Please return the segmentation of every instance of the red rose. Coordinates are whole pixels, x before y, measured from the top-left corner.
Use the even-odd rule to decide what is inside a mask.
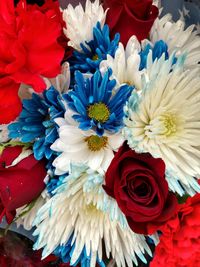
[[[163,233],[160,238],[160,242],[156,248],[155,253],[153,260],[150,265],[150,267],[163,267],[167,266],[172,267],[195,267],[200,266],[200,194],[198,194],[193,197],[188,199],[185,204],[181,205],[178,214],[172,220],[168,221],[164,228],[162,230]]]
[[[106,22],[109,26],[111,30],[111,35],[113,35],[117,32],[119,32],[121,37],[121,41],[125,46],[129,39],[132,35],[136,35],[139,41],[144,39],[148,37],[151,28],[154,22],[158,15],[158,8],[152,4],[152,0],[104,0],[104,7],[109,9],[107,16]]]
[[[11,167],[9,167],[15,159],[19,156],[22,151],[22,147],[18,146],[14,147],[7,147],[0,156],[0,214],[1,219],[5,214],[9,224],[12,220],[15,214],[15,210],[20,207],[31,202],[33,200],[38,197],[45,187],[44,181],[43,181],[46,175],[45,161],[37,161],[32,154],[26,158],[22,160],[17,164]]]
[[[150,234],[159,229],[160,224],[161,225],[174,215],[177,205],[176,196],[168,191],[168,185],[165,179],[165,163],[160,159],[155,159],[149,154],[138,154],[129,148],[127,144],[124,144],[116,154],[109,167],[106,174],[106,183],[104,187],[105,191],[112,197],[116,199],[119,207],[125,215],[130,227],[134,232],[144,234]]]

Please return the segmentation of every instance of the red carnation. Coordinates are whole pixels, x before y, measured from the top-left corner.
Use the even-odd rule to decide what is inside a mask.
[[[55,77],[60,71],[60,64],[64,55],[64,48],[58,43],[57,39],[62,36],[62,26],[58,17],[58,9],[52,8],[49,9],[35,5],[27,5],[25,0],[21,0],[15,9],[13,0],[8,0],[6,1],[0,1],[0,75],[0,96],[3,94],[7,96],[1,97],[0,112],[0,123],[7,123],[11,120],[15,119],[16,115],[16,110],[21,108],[16,88],[20,83],[24,83],[34,87],[35,91],[40,92],[45,89],[46,86],[42,78],[42,76],[49,78]],[[9,105],[10,101],[16,107],[13,112],[9,112],[10,107]],[[5,80],[13,82],[9,86],[7,81],[5,85]],[[7,111],[11,114],[6,115]]]
[[[106,23],[110,26],[112,37],[115,33],[119,32],[121,37],[121,41],[125,46],[129,39],[132,35],[136,35],[139,40],[142,40],[148,37],[151,28],[154,22],[158,15],[158,8],[152,4],[152,0],[104,0],[104,7],[109,9],[107,16]]]
[[[151,234],[173,216],[176,211],[177,205],[176,196],[168,191],[168,185],[165,179],[165,163],[160,159],[155,159],[149,154],[138,154],[129,148],[127,144],[124,144],[116,154],[109,167],[106,174],[106,183],[104,187],[105,191],[112,197],[116,199],[119,207],[125,215],[130,227],[134,232],[144,234]]]
[[[8,123],[17,117],[21,111],[22,107],[21,101],[18,95],[19,85],[10,79],[6,77],[0,79],[0,124],[6,124]]]
[[[20,207],[31,202],[33,200],[38,197],[43,190],[45,186],[44,181],[43,181],[46,175],[45,161],[38,161],[31,155],[22,160],[17,164],[13,166],[10,166],[15,159],[19,156],[22,151],[22,147],[18,146],[14,147],[7,147],[0,156],[0,217],[6,216],[8,223],[11,223],[13,218],[15,215],[15,210]]]
[[[162,228],[163,234],[160,238],[160,242],[156,248],[155,253],[153,260],[150,265],[152,267],[163,267],[167,266],[172,267],[195,267],[200,266],[200,194],[198,194],[193,197],[188,198],[185,204],[181,205],[177,216],[176,216],[166,224],[165,228]]]
[[[68,46],[68,42],[69,40],[65,35],[63,31],[63,28],[66,28],[66,23],[63,19],[62,14],[60,11],[60,6],[58,1],[52,0],[47,0],[40,6],[36,5],[36,4],[32,7],[30,4],[28,8],[33,10],[37,8],[40,11],[44,13],[47,13],[55,19],[62,27],[62,29],[61,34],[57,40],[60,45],[64,48],[65,52],[64,56],[62,61],[66,61],[68,58],[72,56],[73,48],[70,46]]]

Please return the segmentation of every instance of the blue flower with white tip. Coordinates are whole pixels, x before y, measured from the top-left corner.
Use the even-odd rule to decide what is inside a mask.
[[[166,61],[169,57],[168,49],[168,45],[162,40],[158,40],[153,47],[149,42],[140,53],[141,60],[140,65],[139,71],[147,67],[147,59],[150,51],[152,51],[152,60],[155,61],[155,60],[160,58],[164,53],[165,55],[165,59]]]
[[[98,21],[97,26],[93,28],[93,40],[90,41],[85,44],[81,44],[82,51],[74,51],[73,56],[69,62],[70,62],[70,66],[72,71],[76,70],[80,70],[80,71],[85,73],[87,72],[94,73],[96,69],[98,69],[100,62],[106,58],[108,54],[112,56],[114,56],[115,52],[118,47],[119,40],[121,36],[117,33],[112,41],[110,39],[110,31],[108,25],[104,25],[102,29],[101,30],[101,25]]]
[[[53,175],[53,177],[50,177],[50,178],[46,185],[46,188],[49,195],[52,196],[55,194],[54,192],[56,188],[60,186],[62,184],[63,180],[66,176],[67,175],[63,175],[57,176],[58,175]]]
[[[117,91],[115,87],[116,83],[115,79],[110,80],[111,73],[109,69],[102,78],[100,71],[96,71],[94,75],[89,79],[84,79],[84,76],[77,70],[75,74],[75,79],[76,83],[74,87],[74,90],[69,92],[65,97],[66,100],[70,109],[74,111],[73,119],[77,121],[80,129],[85,131],[90,129],[94,129],[99,136],[103,135],[104,130],[114,133],[118,132],[123,126],[123,121],[124,113],[123,108],[131,93],[134,88],[127,85],[122,85]]]
[[[44,91],[42,96],[33,93],[31,99],[27,99],[23,100],[23,109],[19,117],[17,122],[13,123],[8,126],[10,138],[18,138],[25,143],[30,142],[34,142],[33,147],[34,156],[38,160],[43,159],[41,158],[45,157],[49,160],[54,152],[50,148],[51,144],[57,139],[58,135],[56,125],[53,120],[58,117],[63,117],[65,109],[62,103],[61,97],[58,91],[54,87],[50,87],[49,89]]]

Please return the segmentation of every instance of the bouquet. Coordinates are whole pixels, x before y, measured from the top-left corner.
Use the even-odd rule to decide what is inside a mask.
[[[198,180],[200,175],[200,39],[196,26],[186,27],[182,16],[176,23],[172,19],[171,13],[161,17],[162,9],[159,4],[150,0],[124,0],[86,1],[85,5],[80,4],[74,7],[70,3],[65,10],[60,8],[58,1],[46,0],[36,4],[20,0],[14,4],[12,0],[0,1],[0,56],[0,219],[5,218],[8,224],[14,223],[32,231],[36,241],[33,246],[33,250],[42,250],[42,260],[53,254],[61,261],[72,266],[90,267],[110,265],[131,267],[147,263],[151,257],[150,267],[200,267],[200,185]]]

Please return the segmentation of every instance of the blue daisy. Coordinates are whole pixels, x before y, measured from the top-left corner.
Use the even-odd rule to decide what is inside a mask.
[[[63,104],[59,93],[54,87],[50,87],[49,89],[44,91],[42,96],[33,93],[31,99],[27,99],[23,100],[23,109],[19,117],[17,122],[13,123],[8,126],[10,138],[18,138],[25,143],[29,142],[33,142],[33,150],[35,158],[39,160],[45,157],[49,160],[54,152],[50,148],[51,144],[57,139],[58,135],[57,131],[57,127],[54,121],[55,118],[64,116],[65,109]]]
[[[96,71],[94,75],[89,79],[84,79],[84,76],[78,71],[75,72],[75,83],[74,90],[70,92],[64,97],[68,104],[69,108],[75,112],[73,119],[77,121],[80,129],[85,130],[94,129],[99,136],[103,135],[105,129],[106,130],[115,133],[119,131],[119,129],[123,127],[123,121],[124,113],[123,109],[126,102],[130,96],[133,89],[134,88],[127,85],[121,86],[117,91],[115,87],[116,83],[114,79],[110,81],[111,72],[109,69],[102,78],[100,71]]]
[[[62,186],[63,181],[66,176],[67,175],[56,176],[58,175],[52,175],[52,177],[50,177],[50,179],[46,185],[47,192],[48,192],[50,196],[56,195],[55,194],[55,192],[56,188],[60,186],[61,184]]]
[[[108,25],[104,25],[103,29],[101,29],[101,26],[99,22],[98,22],[96,26],[93,30],[93,40],[86,42],[87,46],[82,43],[81,45],[82,51],[74,51],[73,56],[69,61],[70,62],[70,66],[72,71],[79,70],[84,73],[89,72],[94,73],[96,69],[98,69],[100,62],[106,58],[108,54],[112,56],[114,56],[115,52],[118,47],[119,40],[121,36],[117,33],[112,41],[110,39],[110,31]]]
[[[160,58],[164,53],[165,57],[165,60],[167,60],[169,59],[168,46],[163,40],[158,40],[153,47],[149,44],[148,43],[140,53],[141,61],[140,66],[140,70],[146,68],[147,64],[147,58],[150,51],[152,51],[152,57],[153,61]]]

